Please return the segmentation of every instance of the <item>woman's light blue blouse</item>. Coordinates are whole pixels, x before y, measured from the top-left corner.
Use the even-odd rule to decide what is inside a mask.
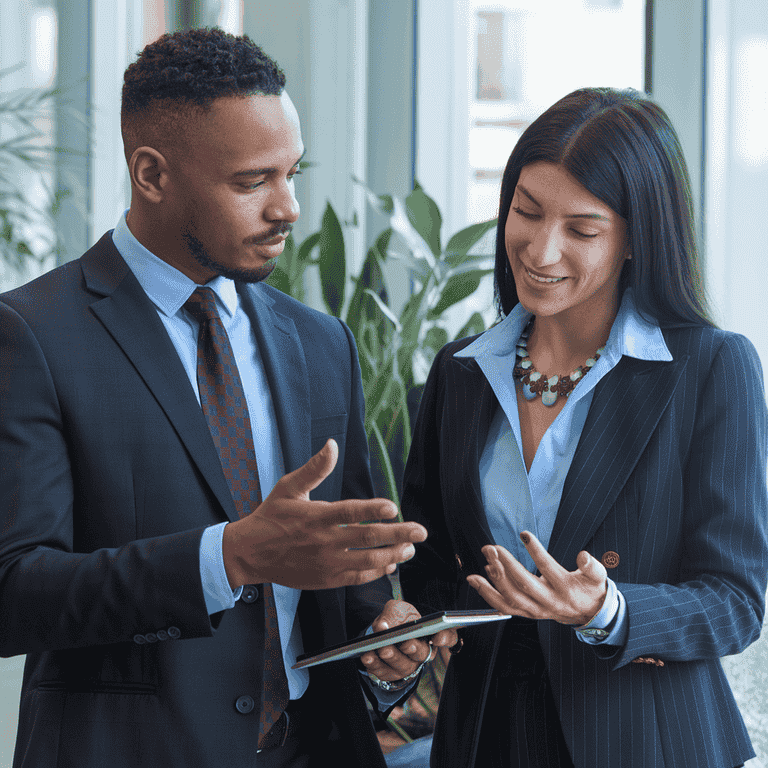
[[[604,352],[593,368],[575,387],[562,410],[545,433],[539,445],[529,471],[525,469],[514,377],[516,343],[531,316],[520,304],[501,322],[455,355],[475,359],[491,386],[501,406],[493,419],[480,463],[480,474],[484,507],[494,542],[505,547],[532,573],[537,569],[520,540],[519,533],[526,529],[535,534],[544,547],[548,547],[566,478],[587,417],[596,384],[617,365],[623,355],[650,361],[671,361],[672,357],[658,326],[647,321],[636,311],[631,290],[627,289],[612,327]],[[621,645],[626,610],[623,598],[619,594],[617,608],[615,585],[609,580],[609,590],[602,613],[591,623],[592,627],[606,626],[616,615],[616,621],[612,631],[602,642]],[[594,643],[596,639],[576,633],[580,639]]]

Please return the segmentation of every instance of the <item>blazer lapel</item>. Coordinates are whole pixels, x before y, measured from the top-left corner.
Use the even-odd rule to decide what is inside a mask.
[[[166,414],[187,450],[231,521],[238,517],[207,423],[177,353],[153,305],[113,244],[108,233],[82,257],[81,264],[86,284],[90,290],[104,296],[91,304],[91,309],[129,359]]]
[[[453,377],[455,384],[453,389],[458,395],[449,402],[449,411],[446,416],[452,438],[449,444],[440,447],[451,452],[445,463],[452,478],[448,481],[452,487],[456,485],[457,497],[464,507],[461,515],[452,516],[454,545],[472,559],[464,564],[466,570],[483,573],[485,561],[480,549],[493,541],[482,501],[480,470],[480,460],[498,401],[490,385],[474,359],[453,357],[450,362],[449,375]]]
[[[671,362],[648,362],[625,357],[596,387],[591,407],[565,483],[558,513],[550,540],[549,551],[553,558],[570,570],[575,569],[575,557],[597,530],[635,467],[672,396],[682,374],[687,355]]]
[[[308,370],[306,360],[293,319],[276,311],[273,300],[262,285],[241,285],[238,289],[255,334],[274,404],[286,473],[298,468],[311,458],[311,407]]]

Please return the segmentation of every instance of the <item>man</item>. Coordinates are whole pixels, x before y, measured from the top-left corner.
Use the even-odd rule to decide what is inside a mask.
[[[0,306],[0,650],[5,655],[27,653],[14,766],[196,766],[383,766],[355,661],[292,671],[296,656],[418,615],[411,606],[392,600],[387,578],[427,534],[418,524],[392,523],[394,504],[371,496],[361,383],[353,338],[341,322],[309,309],[260,282],[269,274],[299,213],[293,189],[303,151],[299,121],[278,67],[252,41],[213,29],[167,35],[147,47],[125,75],[121,124],[132,186],[131,208],[118,224],[81,258],[1,297]],[[427,642],[413,641],[364,657],[379,708],[386,711],[407,693],[420,664],[431,655]],[[455,635],[443,633],[434,644],[455,643]]]

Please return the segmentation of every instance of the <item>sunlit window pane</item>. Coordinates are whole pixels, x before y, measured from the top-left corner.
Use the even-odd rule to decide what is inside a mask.
[[[517,138],[536,116],[562,96],[577,88],[587,86],[643,87],[644,67],[644,0],[587,0],[583,3],[563,0],[542,3],[537,0],[503,0],[490,6],[485,0],[456,0],[458,7],[469,8],[474,27],[467,30],[467,68],[477,76],[467,107],[468,151],[465,177],[468,183],[464,224],[496,216],[500,180],[492,181],[487,171],[503,168]],[[461,116],[457,114],[456,127],[461,130]]]
[[[37,8],[30,14],[31,26],[31,53],[30,60],[32,83],[33,87],[39,87],[43,88],[51,86],[55,78],[56,46],[56,15],[53,7],[47,8]]]

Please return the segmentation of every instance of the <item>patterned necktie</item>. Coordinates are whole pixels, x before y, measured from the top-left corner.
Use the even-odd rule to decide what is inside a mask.
[[[262,501],[249,414],[243,388],[230,342],[217,310],[213,291],[209,288],[197,288],[183,306],[200,323],[197,357],[197,377],[201,404],[227,480],[239,517],[245,517]],[[278,624],[272,584],[264,583],[263,588],[265,619],[265,640],[261,716],[259,727],[259,745],[288,704],[289,694],[280,641]]]

